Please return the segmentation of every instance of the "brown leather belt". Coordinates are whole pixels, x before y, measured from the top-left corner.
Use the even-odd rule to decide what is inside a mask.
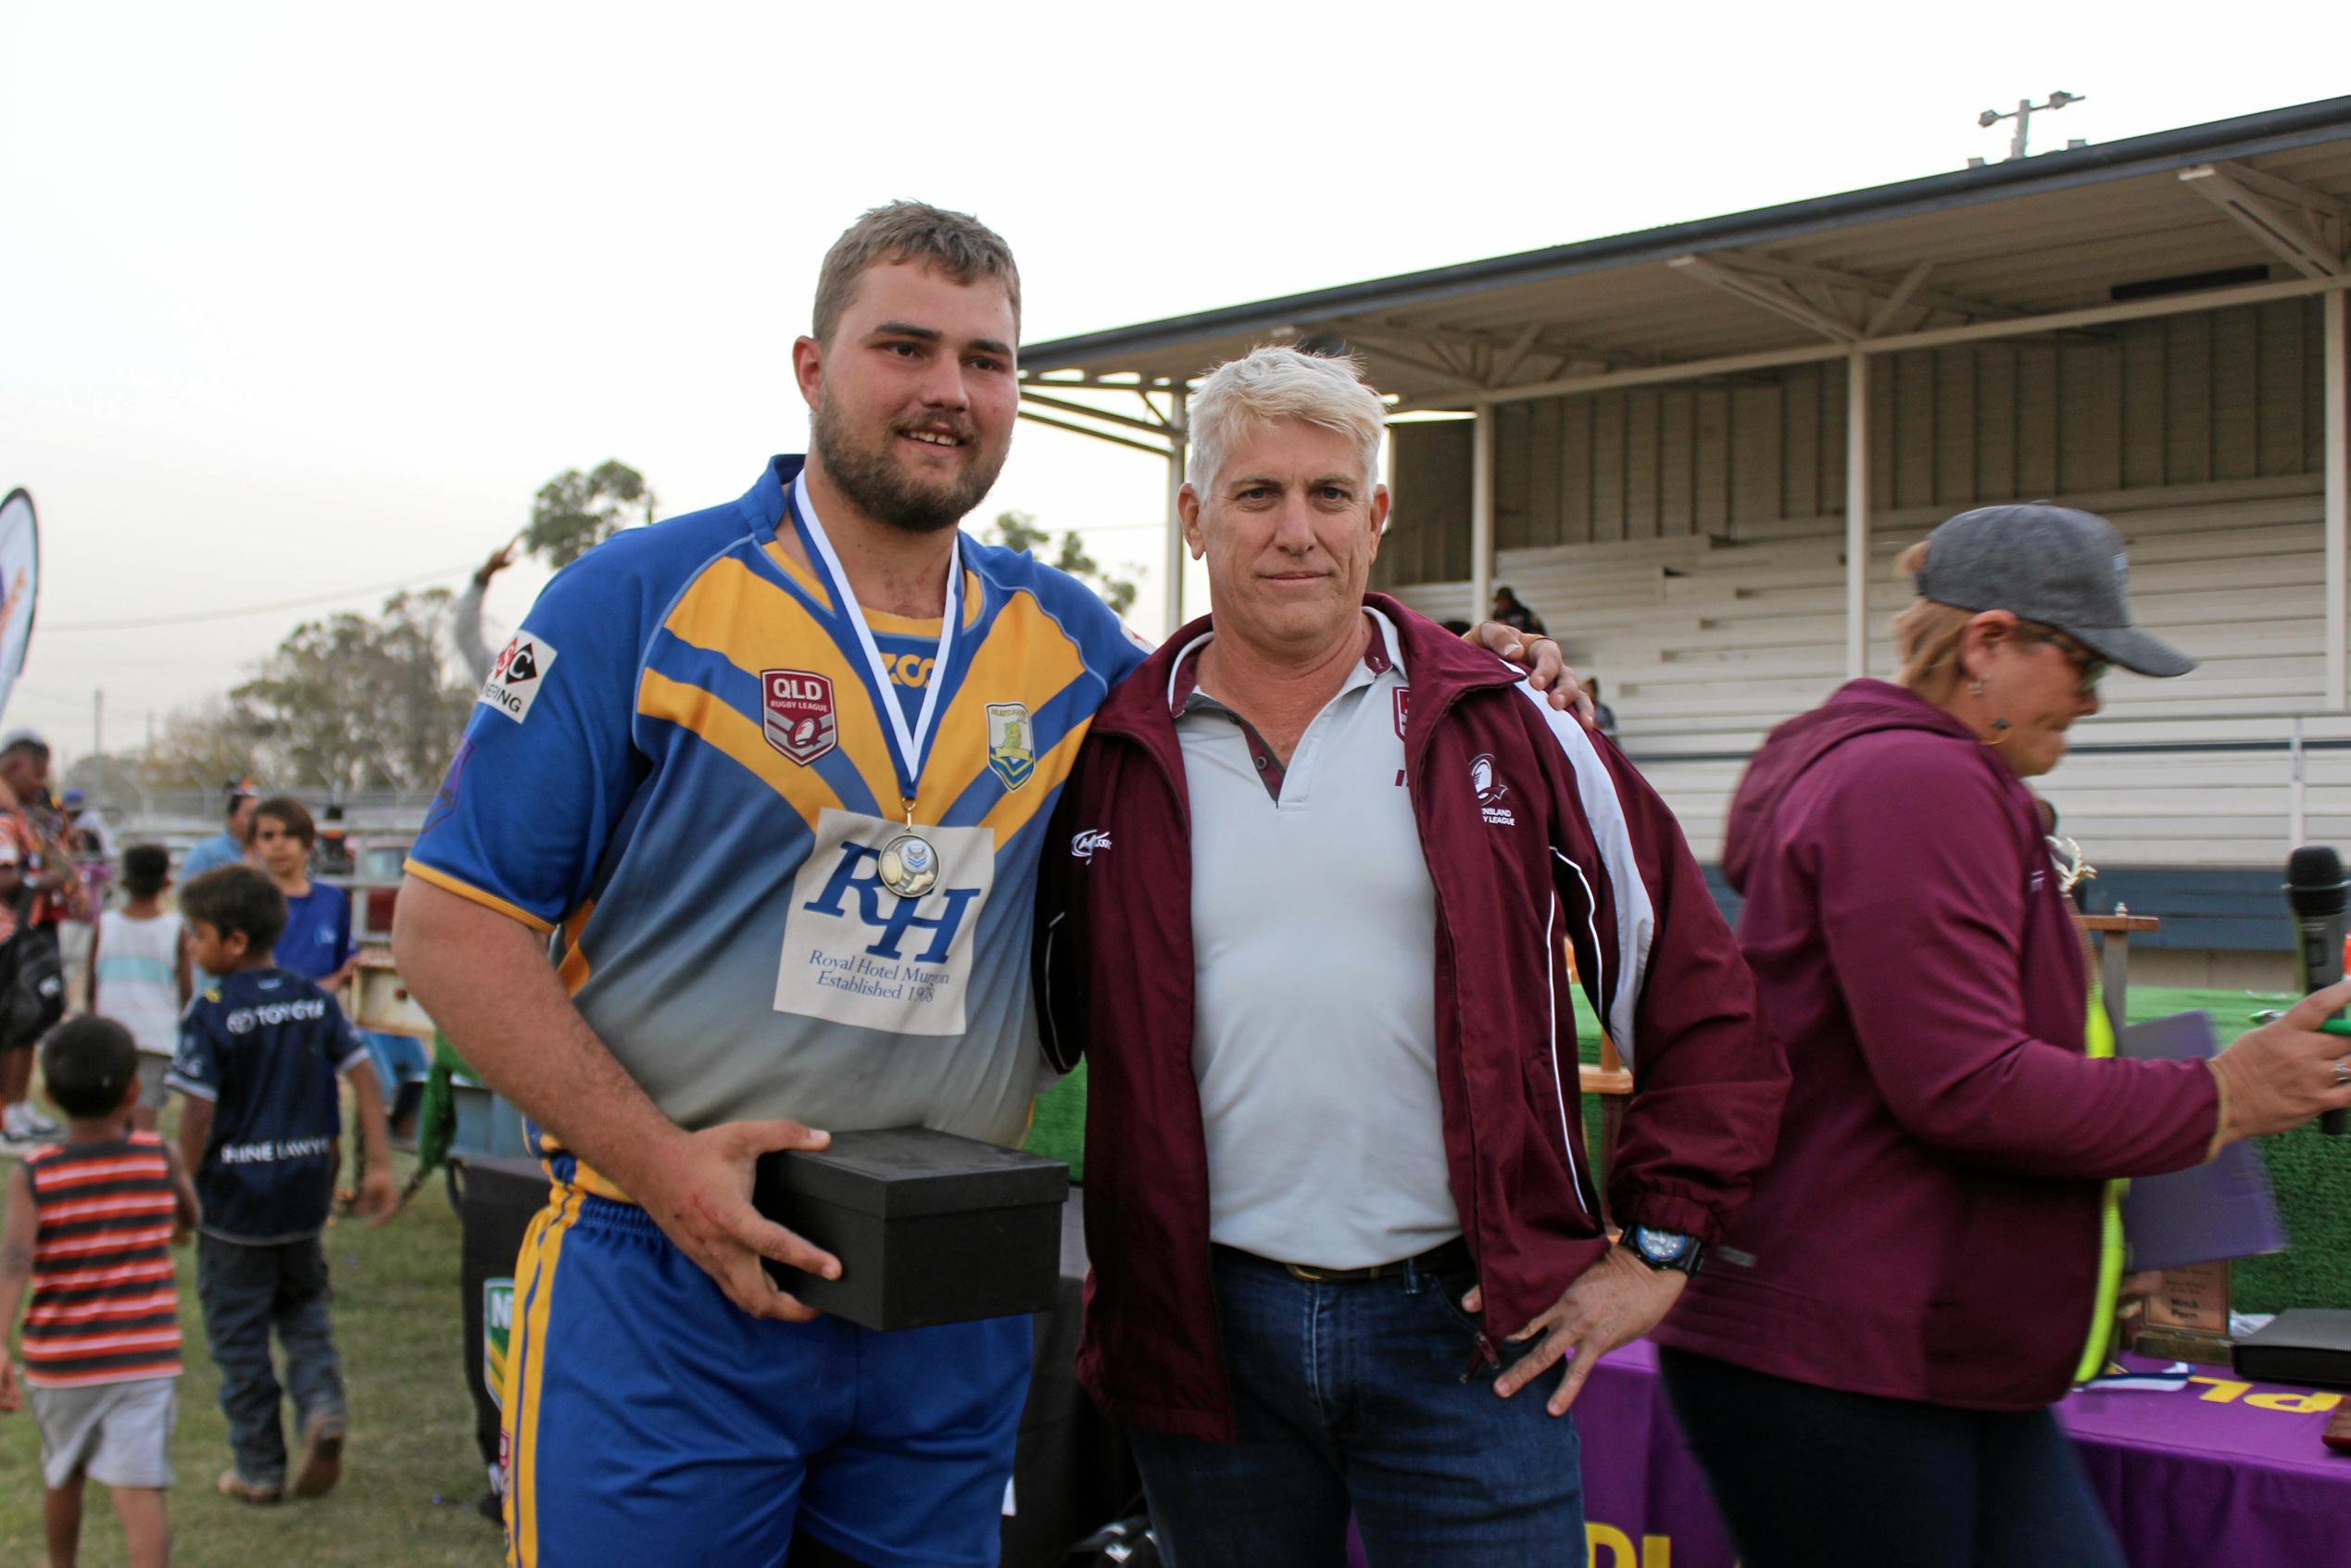
[[[1465,1239],[1457,1237],[1414,1257],[1377,1265],[1348,1269],[1323,1268],[1267,1259],[1258,1260],[1284,1270],[1295,1279],[1310,1283],[1352,1284],[1402,1275],[1413,1269],[1424,1273],[1470,1271],[1474,1265]]]

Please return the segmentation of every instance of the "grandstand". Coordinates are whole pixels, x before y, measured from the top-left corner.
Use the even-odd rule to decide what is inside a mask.
[[[2119,675],[2046,791],[2101,872],[2092,904],[2162,916],[2166,929],[2136,960],[2141,979],[2188,985],[2289,983],[2277,870],[2293,843],[2351,841],[2351,692],[2346,692],[2345,292],[2351,284],[2351,97],[1781,207],[1023,347],[1025,416],[1182,458],[1184,389],[1213,362],[1265,340],[1346,346],[1397,403],[1389,476],[1396,503],[1375,583],[1431,615],[1467,617],[1506,581],[1606,687],[1624,745],[1677,809],[1702,857],[1716,855],[1727,797],[1763,733],[1855,672],[1891,670],[1884,622],[1907,598],[1892,562],[1938,520],[1974,504],[2046,497],[2103,513],[2126,534],[2141,619],[2206,661],[2194,676],[2163,684]]]

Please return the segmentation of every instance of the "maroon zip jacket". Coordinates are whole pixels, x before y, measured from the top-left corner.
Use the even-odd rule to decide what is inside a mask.
[[[2089,988],[2082,944],[2053,871],[2030,792],[1961,722],[1901,687],[1864,679],[1772,733],[1733,797],[1725,869],[1746,896],[1739,936],[1794,1074],[1775,1162],[1758,1180],[1753,1198],[1654,1338],[1779,1377],[1860,1393],[1993,1410],[2035,1409],[2066,1392],[2091,1323],[2100,1246],[2101,1179],[2183,1169],[2206,1157],[2218,1118],[2217,1085],[2204,1064],[2093,1060],[2082,1055]]]
[[[1438,908],[1435,1051],[1452,1190],[1493,1323],[1514,1330],[1548,1307],[1607,1248],[1582,1137],[1575,1030],[1561,943],[1571,944],[1587,994],[1636,1071],[1608,1192],[1616,1219],[1716,1238],[1768,1155],[1788,1078],[1783,1056],[1759,1025],[1754,987],[1676,822],[1614,746],[1519,684],[1520,672],[1382,596],[1367,597],[1397,625],[1411,693],[1404,742],[1409,788]],[[1187,627],[1113,691],[1095,719],[1045,845],[1035,960],[1047,1050],[1062,1065],[1089,1055],[1086,1231],[1092,1261],[1078,1375],[1105,1412],[1133,1427],[1229,1440],[1232,1426],[1211,1281],[1207,1157],[1193,1063],[1193,983],[1188,800],[1168,691],[1176,654],[1210,628],[1205,618]],[[1344,910],[1334,909],[1331,941],[1345,941]]]

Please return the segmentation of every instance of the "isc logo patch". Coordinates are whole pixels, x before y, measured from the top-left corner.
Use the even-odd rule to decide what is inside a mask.
[[[479,701],[519,723],[525,719],[558,653],[551,644],[526,630],[520,631],[500,654],[480,693]]]
[[[806,767],[835,748],[838,741],[833,686],[828,677],[803,671],[768,670],[761,672],[763,732],[770,745],[794,762]]]

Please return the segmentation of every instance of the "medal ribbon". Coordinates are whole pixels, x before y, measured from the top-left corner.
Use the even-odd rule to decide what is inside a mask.
[[[960,619],[960,532],[950,552],[939,639],[917,719],[910,729],[902,703],[895,696],[876,641],[810,496],[804,472],[794,481],[794,505],[827,580],[825,587],[855,631],[873,679],[875,700],[887,721],[885,734],[901,786],[901,794],[910,825],[920,771],[936,718],[940,691],[945,685],[953,634]]]

